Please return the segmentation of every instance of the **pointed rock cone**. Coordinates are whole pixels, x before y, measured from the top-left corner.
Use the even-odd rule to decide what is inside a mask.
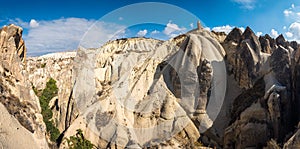
[[[197,22],[197,29],[200,30],[202,29],[202,26],[199,20]]]

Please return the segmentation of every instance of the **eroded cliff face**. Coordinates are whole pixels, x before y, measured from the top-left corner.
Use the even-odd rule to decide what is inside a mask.
[[[227,65],[228,75],[233,77],[241,91],[239,95],[232,99],[233,103],[229,110],[231,114],[229,126],[225,130],[223,148],[240,148],[253,147],[260,148],[267,145],[267,142],[273,139],[281,143],[285,142],[288,136],[294,129],[299,119],[297,112],[297,107],[300,99],[296,96],[297,92],[293,85],[297,86],[295,74],[297,65],[294,55],[298,52],[298,44],[294,42],[290,43],[285,40],[282,35],[273,40],[268,35],[262,36],[258,39],[250,28],[247,28],[243,34],[237,27],[230,33],[222,44],[227,54]],[[227,86],[228,92],[232,89]]]
[[[22,70],[22,68],[26,59],[26,52],[24,42],[21,37],[22,35],[22,28],[12,25],[3,27],[0,31],[0,58],[1,62],[0,69],[0,93],[1,119],[0,123],[1,127],[0,140],[0,144],[5,148],[18,148],[22,146],[28,148],[48,148],[46,140],[46,130],[44,122],[43,124],[43,119],[40,113],[41,111],[39,101],[33,92],[32,87],[27,78],[28,76],[27,72]],[[21,139],[20,143],[14,139]]]
[[[76,115],[79,115],[74,111],[72,111],[74,106],[72,101],[70,101],[70,97],[72,89],[74,84],[72,81],[72,77],[73,73],[72,73],[74,57],[76,56],[76,52],[65,52],[63,53],[57,53],[49,54],[38,57],[30,57],[26,59],[27,64],[25,68],[29,75],[29,79],[33,86],[37,90],[42,90],[45,88],[47,81],[51,78],[56,79],[56,84],[58,88],[58,96],[53,98],[50,102],[48,106],[52,109],[53,115],[53,121],[58,129],[62,132],[67,129],[70,124]]]
[[[99,148],[123,148],[127,147],[136,148],[150,147],[197,148],[199,140],[205,146],[214,146],[220,148],[274,148],[279,147],[276,142],[287,148],[299,147],[299,130],[294,130],[300,118],[298,113],[300,91],[299,70],[299,45],[295,42],[288,42],[281,36],[275,39],[267,35],[258,38],[249,27],[243,32],[235,27],[227,36],[222,33],[211,33],[202,29],[191,31],[185,34],[166,41],[142,38],[119,39],[108,43],[97,49],[81,49],[76,53],[64,53],[26,59],[27,63],[26,68],[19,64],[25,60],[14,44],[14,52],[2,56],[1,75],[5,77],[0,84],[4,105],[17,120],[24,126],[26,131],[31,130],[37,132],[36,127],[38,123],[34,122],[34,115],[38,115],[39,110],[33,112],[32,109],[39,109],[38,100],[29,89],[30,96],[24,93],[22,88],[32,88],[30,83],[38,89],[43,89],[49,78],[55,78],[59,89],[57,97],[51,100],[50,105],[54,114],[53,120],[65,138],[75,135],[77,129],[83,130],[84,136]],[[29,110],[20,115],[12,114],[9,109],[17,111],[21,107]],[[26,125],[21,119],[29,120],[30,125]],[[59,148],[64,148],[68,146],[64,141]],[[18,89],[14,85],[23,83]],[[217,101],[222,101],[219,108]],[[9,106],[12,102],[17,106]]]

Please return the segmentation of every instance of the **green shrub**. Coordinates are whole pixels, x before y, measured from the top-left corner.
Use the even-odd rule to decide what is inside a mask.
[[[92,144],[89,140],[85,139],[81,129],[78,129],[76,130],[77,132],[75,136],[71,136],[70,139],[66,139],[68,144],[68,147],[71,149],[89,149],[96,148],[96,146]]]
[[[41,63],[41,68],[45,68],[46,64],[47,63],[43,63],[42,65]]]
[[[49,104],[50,100],[56,96],[57,96],[58,90],[57,85],[56,87],[56,82],[53,78],[49,78],[51,79],[46,83],[46,86],[44,90],[42,90],[41,94],[39,97],[39,99],[42,111],[41,113],[43,117],[44,123],[45,121],[47,131],[50,135],[50,140],[54,142],[57,140],[60,134],[59,130],[55,127],[53,123],[50,119],[51,119],[53,115],[52,111],[49,106]],[[36,91],[35,91],[36,93],[38,92]]]

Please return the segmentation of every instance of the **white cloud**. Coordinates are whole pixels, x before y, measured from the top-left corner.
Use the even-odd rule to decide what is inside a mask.
[[[10,19],[8,20],[8,24],[14,24],[23,28],[29,28],[29,23],[27,22],[25,22],[19,18],[14,18],[16,19]]]
[[[271,36],[275,38],[279,36],[278,32],[274,29],[271,29]]]
[[[256,0],[231,0],[234,2],[239,4],[240,6],[241,4],[241,8],[247,9],[250,10],[255,8],[255,6]]]
[[[256,34],[258,37],[262,35],[264,33],[261,32],[257,32]]]
[[[212,30],[216,32],[226,32],[224,33],[229,34],[232,30],[234,27],[229,25],[224,25],[226,26],[221,26],[213,27]],[[238,27],[243,33],[245,30],[245,28],[243,27]],[[210,31],[210,28],[207,29]]]
[[[32,28],[28,28],[28,34],[23,36],[24,37],[28,51],[28,55],[39,55],[47,53],[63,51],[70,50],[76,50],[79,45],[88,48],[95,47],[93,48],[99,47],[110,39],[118,38],[119,35],[123,33],[122,31],[125,27],[115,24],[103,22],[97,22],[94,20],[89,20],[81,18],[64,18],[55,20],[47,21],[39,21],[38,27]]]
[[[212,30],[208,27],[204,27],[204,30],[210,31]]]
[[[31,20],[29,24],[30,27],[33,28],[40,26],[39,25],[39,24],[36,20],[32,19]]]
[[[151,35],[158,34],[161,32],[159,31],[155,30],[151,32]]]
[[[225,32],[227,35],[234,27],[227,25],[226,26],[222,26],[214,27],[211,29],[216,32]]]
[[[245,28],[243,27],[239,27],[239,28],[243,33],[245,30]]]
[[[194,27],[194,24],[192,23],[191,22],[190,26],[193,30]]]
[[[293,33],[289,32],[287,32],[285,33],[288,38],[292,38],[293,37]]]
[[[289,6],[289,8],[284,10],[283,13],[285,17],[290,18],[295,20],[299,20],[300,18],[300,12],[299,7],[295,6],[295,4],[292,4],[290,8]]]
[[[119,17],[119,18],[117,19],[121,21],[125,19],[123,17]]]
[[[288,17],[292,14],[294,13],[290,10],[284,10],[283,12],[286,17]]]
[[[295,22],[291,24],[288,29],[288,32],[285,33],[286,37],[287,35],[288,40],[294,40],[300,42],[300,23],[296,22]]]
[[[283,29],[286,30],[288,28],[285,26],[283,26]]]
[[[140,30],[137,34],[138,37],[144,37],[148,32],[145,28],[144,30]]]
[[[182,27],[181,29],[177,24],[171,22],[170,20],[169,22],[166,26],[163,32],[163,33],[169,37],[172,37],[170,38],[177,36],[177,35],[182,33],[186,31],[186,28]]]

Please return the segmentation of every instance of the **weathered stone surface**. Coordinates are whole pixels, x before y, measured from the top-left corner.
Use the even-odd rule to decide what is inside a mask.
[[[262,52],[270,54],[272,49],[271,46],[269,39],[265,36],[261,36],[260,35],[259,40],[261,44]]]
[[[212,31],[212,34],[215,39],[217,39],[217,41],[221,43],[225,41],[223,40],[225,40],[227,36],[225,32],[218,32]]]
[[[296,132],[292,135],[284,145],[283,148],[286,149],[293,149],[300,148],[300,134],[299,127]]]
[[[229,70],[229,75],[233,74],[236,81],[241,88],[248,89],[235,98],[231,110],[231,122],[225,131],[224,138],[224,148],[242,148],[251,147],[260,148],[264,146],[270,147],[271,146],[276,147],[276,144],[266,143],[272,139],[280,143],[284,142],[286,135],[293,130],[293,126],[297,123],[299,117],[296,113],[296,105],[299,105],[299,100],[296,94],[293,90],[297,83],[295,83],[297,71],[294,67],[297,67],[297,57],[290,55],[296,55],[298,46],[296,43],[291,44],[285,40],[283,36],[279,36],[276,40],[267,35],[260,37],[259,42],[253,32],[247,28],[243,34],[239,43],[232,45],[233,41],[229,38],[222,44],[228,53],[227,54],[227,67]],[[259,113],[255,111],[259,109]],[[228,88],[229,92],[232,89]]]
[[[40,148],[48,148],[45,137],[45,133],[46,129],[42,119],[39,102],[32,89],[30,82],[26,79],[28,74],[21,69],[24,64],[20,63],[25,60],[25,48],[24,43],[21,37],[22,33],[22,29],[14,25],[5,26],[1,31],[0,38],[0,89],[1,93],[0,98],[1,107],[3,104],[5,108],[1,108],[1,113],[3,113],[4,117],[3,121],[0,122],[5,124],[3,124],[3,129],[14,136],[19,131],[9,130],[11,126],[8,124],[18,122],[14,125],[20,128],[20,133],[25,136],[21,136],[24,140],[18,144],[7,144],[19,141],[14,138],[7,138],[10,136],[4,136],[4,140],[1,139],[0,142],[6,146],[11,147],[16,147],[18,148],[23,146],[22,143],[25,143],[24,146],[28,146],[28,143],[32,143],[32,147]],[[7,114],[7,111],[11,116],[10,118]],[[5,142],[8,140],[10,142]]]
[[[5,106],[1,103],[0,104],[0,110],[1,114],[0,125],[0,148],[12,149],[23,148],[31,148],[33,149],[48,148],[48,145],[44,138],[44,140],[43,141],[38,138],[37,138],[27,129],[13,116],[8,112]],[[26,120],[26,117],[24,117],[24,120]]]
[[[285,48],[287,48],[289,45],[289,43],[287,42],[282,34],[280,34],[275,40],[277,45],[279,46],[280,45]]]
[[[250,28],[246,28],[245,32],[241,35],[241,33],[239,29],[235,29],[230,33],[229,34],[222,45],[223,45],[224,49],[226,49],[227,59],[227,70],[228,72],[233,74],[235,79],[239,84],[240,87],[247,89],[253,86],[255,78],[256,80],[257,78],[257,74],[259,66],[260,54],[261,48],[258,39]]]
[[[292,80],[292,87],[294,91],[292,92],[293,98],[294,99],[293,102],[295,103],[293,107],[291,108],[296,109],[292,112],[297,113],[299,113],[300,111],[298,107],[300,107],[300,51],[299,46],[294,52],[294,57],[291,61],[292,65]],[[296,114],[297,120],[298,122],[300,119],[300,115],[298,114],[298,115]]]
[[[238,28],[234,28],[227,36],[224,42],[227,42],[232,41],[236,43],[239,43],[241,39],[242,35],[242,31]],[[226,48],[225,50],[227,50]]]
[[[203,131],[211,126],[212,122],[206,112],[206,104],[209,97],[209,91],[211,87],[213,75],[213,67],[225,72],[225,67],[224,63],[216,64],[215,63],[223,60],[224,50],[208,31],[200,30],[197,30],[187,33],[185,38],[178,37],[165,42],[157,40],[140,38],[124,39],[109,42],[99,49],[94,49],[80,50],[74,62],[74,81],[76,82],[73,91],[72,98],[77,101],[78,109],[83,113],[70,125],[65,134],[65,138],[75,133],[76,128],[82,128],[89,139],[100,147],[109,147],[113,146],[124,147],[157,147],[161,146],[178,147],[193,147],[199,136],[199,129]],[[218,78],[214,78],[222,89],[222,83]]]
[[[52,108],[53,114],[53,120],[60,131],[63,132],[67,128],[77,115],[76,110],[74,110],[75,105],[69,97],[70,97],[73,86],[72,77],[73,62],[75,55],[76,57],[76,52],[66,52],[62,53],[57,53],[49,54],[38,57],[29,57],[27,60],[27,64],[25,68],[29,75],[29,81],[31,82],[35,89],[40,90],[44,89],[47,81],[52,78],[58,82],[56,84],[58,88],[58,97],[52,101],[55,103],[57,101],[56,108]]]
[[[26,72],[19,73],[22,67],[20,59],[25,59],[21,51],[10,41],[19,41],[12,39],[3,45],[1,50],[8,53],[0,55],[3,60],[0,68],[0,72],[4,79],[0,78],[1,103],[6,107],[7,111],[16,118],[26,131],[43,132],[36,130],[39,123],[33,120],[38,117],[39,109],[38,101],[31,91],[23,88],[32,88],[26,78],[28,77],[31,83],[38,89],[44,88],[45,84],[50,77],[56,79],[59,90],[58,97],[53,98],[49,104],[53,111],[56,124],[63,133],[65,138],[74,135],[77,129],[82,129],[85,137],[100,148],[123,148],[127,147],[136,148],[151,147],[194,148],[199,147],[195,142],[199,140],[205,145],[221,148],[277,148],[285,143],[284,148],[298,147],[298,131],[294,130],[299,120],[300,93],[300,62],[299,45],[295,42],[287,42],[282,35],[274,39],[267,35],[258,38],[248,26],[243,33],[237,28],[233,29],[224,40],[225,35],[221,33],[213,33],[200,29],[194,30],[166,41],[142,38],[119,39],[109,42],[97,49],[81,49],[75,54],[67,53],[55,54],[33,58],[27,58]],[[222,107],[216,107],[215,100],[225,96]],[[8,36],[6,32],[1,31],[1,44]],[[11,28],[11,32],[19,34],[20,30]],[[7,44],[13,51],[5,51]],[[222,77],[227,77],[227,82],[222,82]],[[67,147],[64,141],[60,148]],[[292,132],[297,132],[291,137]]]

